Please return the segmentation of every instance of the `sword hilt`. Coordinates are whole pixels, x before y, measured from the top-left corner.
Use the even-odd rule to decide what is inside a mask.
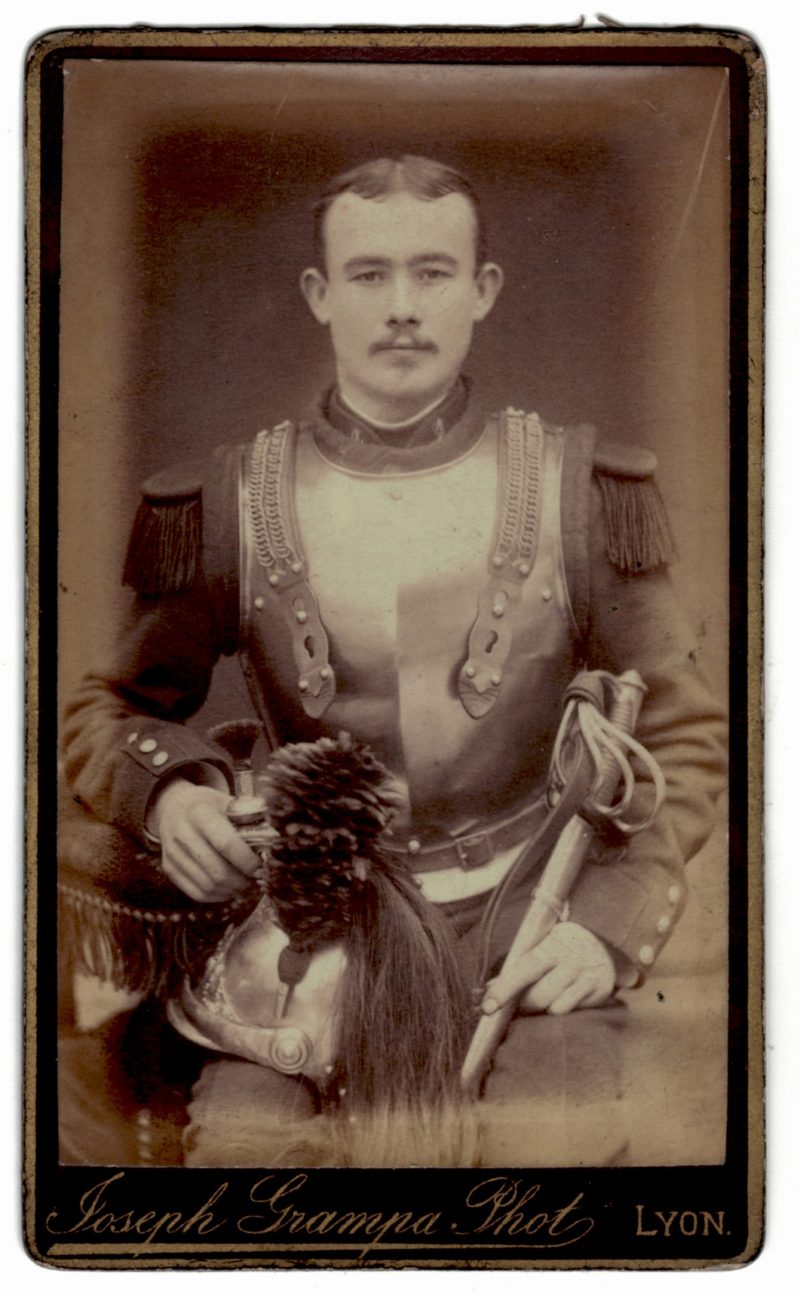
[[[629,670],[618,676],[612,677],[613,698],[609,707],[607,716],[608,722],[631,737],[635,731],[643,699],[647,689],[637,670]],[[603,755],[596,788],[593,788],[592,798],[599,800],[610,799],[614,794],[620,779],[620,767],[610,751],[606,750]]]

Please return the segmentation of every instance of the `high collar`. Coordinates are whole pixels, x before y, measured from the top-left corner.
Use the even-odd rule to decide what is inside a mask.
[[[440,466],[461,457],[477,441],[485,424],[485,412],[471,396],[468,380],[461,377],[443,402],[417,422],[396,431],[376,428],[345,405],[335,388],[326,393],[312,409],[308,418],[318,449],[333,465],[355,473],[376,474],[415,472]]]

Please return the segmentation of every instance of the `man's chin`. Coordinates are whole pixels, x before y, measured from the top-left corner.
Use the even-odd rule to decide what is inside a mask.
[[[409,418],[432,405],[441,397],[445,395],[449,388],[431,387],[427,385],[405,384],[398,384],[390,389],[386,387],[379,392],[375,392],[372,398],[376,405],[383,404],[386,420],[391,421]]]
[[[380,370],[375,374],[374,391],[392,397],[401,397],[406,396],[432,400],[438,392],[447,390],[457,379],[458,374],[444,375],[434,372],[430,354],[425,352],[392,352],[390,361],[382,365]]]
[[[448,374],[434,374],[427,364],[407,365],[388,365],[384,363],[372,370],[371,381],[363,382],[363,373],[359,382],[345,380],[342,384],[345,391],[350,390],[356,407],[366,410],[371,409],[374,416],[388,422],[412,417],[416,412],[425,409],[447,393],[458,379],[458,371]],[[415,353],[425,358],[424,351]]]

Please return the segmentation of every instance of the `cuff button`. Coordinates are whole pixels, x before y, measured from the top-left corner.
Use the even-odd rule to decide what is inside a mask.
[[[656,926],[657,931],[661,934],[666,933],[670,928],[671,924],[671,920],[667,915],[663,915],[658,920]]]
[[[670,904],[674,906],[678,904],[681,896],[681,889],[676,885],[671,885],[667,893],[667,897]]]
[[[142,741],[139,745],[140,752],[145,753],[149,753],[155,750],[157,746],[157,742],[153,738],[149,738]]]
[[[639,951],[639,961],[645,966],[649,966],[653,964],[655,957],[654,949],[648,945],[644,945]]]
[[[167,761],[169,757],[167,752],[162,750],[157,752],[152,758],[152,764],[157,767],[163,766]]]
[[[127,740],[128,744],[132,744],[136,742],[138,738],[138,732],[134,731],[128,735]]]

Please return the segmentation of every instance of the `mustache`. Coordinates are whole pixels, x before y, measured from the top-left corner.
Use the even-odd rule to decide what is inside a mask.
[[[371,354],[377,354],[389,350],[416,351],[423,351],[435,353],[438,349],[433,342],[408,337],[401,334],[390,338],[382,339],[372,344],[369,349]]]

